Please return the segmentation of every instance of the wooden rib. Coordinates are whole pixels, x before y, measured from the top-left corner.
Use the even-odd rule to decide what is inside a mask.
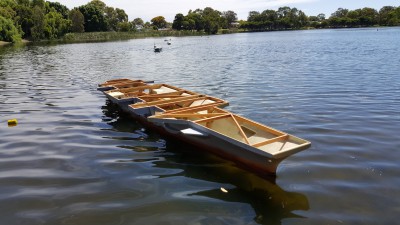
[[[124,78],[125,79],[116,79],[107,81],[99,85],[100,86],[105,86],[119,83],[130,82],[139,81],[141,80],[132,80]]]
[[[232,115],[228,114],[224,114],[222,115],[210,118],[202,119],[194,121],[196,123],[201,123],[208,122],[219,119],[227,117],[229,117]]]
[[[114,86],[113,87],[121,89],[126,88],[136,87],[146,85],[145,83],[141,82],[131,82],[127,83],[121,83],[123,84],[119,83],[110,85],[110,86]]]
[[[136,87],[128,88],[123,88],[115,90],[108,91],[105,93],[120,92],[126,94],[134,92],[142,91],[148,89],[155,88],[157,87],[153,87],[156,85],[145,85]]]
[[[269,144],[275,142],[287,139],[290,136],[287,134],[286,134],[273,138],[257,143],[252,145],[252,146],[257,148],[261,146]]]
[[[171,95],[153,95],[143,96],[143,98],[169,98],[184,97],[189,97],[189,95],[186,96],[178,94],[176,95],[175,93],[174,95],[170,94]],[[172,93],[174,93],[173,91]]]
[[[139,108],[152,106],[156,106],[156,105],[160,107],[162,106],[185,102],[188,101],[195,100],[203,98],[201,95],[195,95],[193,96],[184,96],[180,98],[170,99],[166,100],[162,100],[150,102],[143,102],[130,105],[134,108]]]
[[[240,116],[238,115],[236,115],[237,119],[238,117],[240,121],[241,120],[251,124],[263,130],[266,130],[271,133],[278,136],[283,135],[287,134],[286,133],[279,131],[262,124],[256,122]]]
[[[170,112],[167,114],[171,114],[173,115],[175,113],[188,113],[202,111],[207,110],[207,113],[211,108],[211,110],[220,109],[214,106],[207,105],[203,105],[197,108],[191,108],[181,109],[177,112]],[[227,113],[225,112],[224,112],[222,113]]]
[[[201,109],[205,106],[212,107],[222,106],[220,105],[226,104],[226,102],[216,102],[214,103],[210,103],[203,105],[195,106],[184,108],[180,108],[169,110],[167,110],[167,113],[177,113],[182,112],[188,109],[199,110],[197,109]]]
[[[168,114],[163,114],[155,116],[153,117],[156,118],[163,118],[176,117],[174,118],[181,117],[185,117],[189,118],[190,117],[213,117],[218,116],[225,115],[227,114],[219,113],[202,114],[188,113],[166,113]]]
[[[249,144],[250,144],[249,140],[248,139],[240,125],[236,119],[234,115],[235,114],[230,113],[230,115],[232,118],[234,122],[238,128],[240,133],[243,137],[244,138],[246,143]]]

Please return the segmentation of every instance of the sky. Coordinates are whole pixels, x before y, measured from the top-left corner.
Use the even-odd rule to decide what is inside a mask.
[[[246,20],[250,11],[257,11],[261,12],[267,9],[277,10],[279,7],[288,6],[292,8],[296,7],[298,10],[302,10],[307,16],[315,16],[321,13],[325,14],[327,18],[339,8],[345,8],[351,10],[367,7],[373,8],[379,11],[384,6],[400,6],[400,0],[101,0],[108,6],[122,9],[128,14],[130,22],[137,17],[141,18],[146,22],[157,16],[164,16],[168,22],[172,22],[177,12],[187,16],[188,10],[194,10],[198,8],[203,9],[206,7],[210,7],[221,12],[231,10],[237,13],[238,19]],[[47,1],[58,2],[66,6],[70,9],[87,4],[91,0],[49,0]]]

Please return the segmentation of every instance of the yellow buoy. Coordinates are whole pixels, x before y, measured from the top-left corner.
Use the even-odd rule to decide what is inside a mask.
[[[12,119],[8,120],[8,125],[9,127],[16,126],[18,122],[17,123],[17,119]]]

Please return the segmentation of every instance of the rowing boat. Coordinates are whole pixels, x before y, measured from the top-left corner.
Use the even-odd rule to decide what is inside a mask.
[[[196,93],[166,84],[154,84],[152,85],[143,85],[135,87],[115,89],[103,92],[107,98],[112,102],[120,106],[124,106],[135,103],[145,101],[141,98],[147,97],[147,102],[151,98],[155,99],[164,96],[164,98],[168,98],[163,95],[169,95],[170,99],[174,95],[182,96],[191,95],[196,95]]]
[[[145,85],[148,82],[146,82],[142,80],[121,79],[116,79],[114,80],[110,80],[98,85],[98,86],[97,90],[105,92],[103,91],[106,91],[116,89],[127,88]]]
[[[310,146],[310,142],[286,133],[261,124],[238,115],[214,106],[203,106],[192,109],[188,108],[183,110],[168,112],[148,117],[149,122],[161,127],[178,138],[192,144],[199,145],[226,159],[227,158],[258,171],[264,171],[270,173],[276,173],[277,165],[284,159],[293,154],[303,150]]]
[[[166,84],[145,85],[134,87],[123,87],[103,92],[111,102],[116,104],[125,112],[146,125],[167,135],[194,145],[221,157],[232,161],[241,166],[260,173],[275,174],[280,162],[291,155],[310,147],[311,143],[305,140],[256,122],[220,108],[228,105],[227,101],[217,98],[200,94]]]

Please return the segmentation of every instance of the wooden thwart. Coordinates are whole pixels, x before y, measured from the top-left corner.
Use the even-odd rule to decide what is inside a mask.
[[[273,138],[251,145],[254,147],[260,147],[274,142],[283,141],[287,139],[289,137],[288,134],[286,134]]]

